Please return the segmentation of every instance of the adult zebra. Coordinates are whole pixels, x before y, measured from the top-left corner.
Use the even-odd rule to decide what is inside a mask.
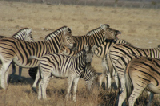
[[[104,25],[99,25],[101,26],[95,29],[93,29],[86,34],[87,35],[81,36],[73,36],[73,38],[76,44],[75,45],[77,49],[73,51],[72,49],[71,51],[71,49],[67,51],[67,54],[71,56],[74,55],[83,49],[84,45],[97,45],[97,46],[102,44],[106,39],[117,39],[116,37],[119,33],[120,35],[120,31],[119,31],[115,29],[110,28],[110,26],[106,24],[102,24]],[[29,74],[34,80],[36,77],[37,68],[34,68],[29,70]],[[47,37],[46,35],[45,40],[49,40],[53,37],[55,36],[50,35],[48,36]],[[34,87],[36,86],[34,83]]]
[[[124,40],[116,39],[115,41],[114,39],[108,40],[109,39],[105,40],[102,44],[102,45],[99,46],[95,49],[94,54],[98,57],[102,59],[102,63],[103,71],[101,75],[99,76],[100,78],[99,77],[100,82],[100,86],[101,86],[102,80],[102,78],[105,82],[105,89],[107,89],[107,85],[106,84],[108,84],[108,88],[112,87],[111,86],[111,79],[115,72],[115,71],[112,66],[112,64],[109,58],[106,57],[108,56],[107,53],[112,45],[117,44],[124,44],[131,45],[131,44]],[[117,81],[116,82],[118,85]],[[107,79],[108,77],[108,81]]]
[[[126,86],[127,95],[125,94],[128,98],[128,100],[129,106],[134,106],[134,104],[136,100],[144,90],[145,89],[151,92],[151,94],[149,98],[149,102],[147,106],[151,106],[151,104],[153,97],[154,94],[160,94],[160,59],[141,57],[136,57],[138,58],[134,58],[129,62],[127,67],[125,71],[125,84]],[[126,93],[126,92],[122,92],[125,93]]]
[[[160,58],[160,50],[159,48],[149,49],[142,49],[134,47],[134,46],[122,44],[116,44],[114,45],[110,48],[110,49],[107,54],[108,54],[108,57],[111,61],[112,65],[116,72],[116,74],[114,75],[119,76],[116,78],[119,78],[120,82],[120,90],[121,94],[120,94],[119,98],[119,102],[118,105],[121,106],[126,96],[125,93],[121,93],[127,89],[125,87],[125,82],[124,73],[126,68],[128,64],[132,59],[137,57],[138,56],[148,57],[153,58]],[[117,80],[118,82],[118,79]]]
[[[22,40],[27,41],[33,42],[34,41],[32,35],[32,29],[26,28],[22,28],[24,29],[20,29],[19,31],[12,35],[13,38]],[[16,71],[16,65],[13,61],[12,64],[12,73],[10,77],[11,77],[10,80],[12,80],[14,75],[15,75]],[[19,74],[18,81],[21,81],[21,76],[22,68],[20,65],[19,70]]]
[[[10,64],[12,61],[16,63],[19,66],[31,68],[32,67],[37,67],[38,65],[38,61],[35,59],[29,60],[29,57],[33,55],[40,57],[46,54],[51,53],[55,53],[55,50],[56,52],[58,47],[59,49],[61,45],[66,46],[70,48],[72,48],[74,44],[74,41],[72,37],[71,29],[70,29],[66,26],[64,26],[59,29],[62,30],[58,32],[56,31],[51,34],[53,34],[56,36],[52,38],[52,41],[39,41],[33,42],[23,41],[18,39],[12,38],[1,38],[0,41],[0,57],[2,62],[2,66],[0,72],[1,84],[0,84],[3,89],[6,89],[8,85],[8,68]]]
[[[83,77],[84,79],[88,84],[87,85],[89,91],[92,87],[93,88],[92,86],[96,78],[96,72],[90,65],[90,61],[91,63],[93,55],[92,50],[95,48],[89,49],[90,48],[83,46],[85,47],[84,50],[83,50],[76,54],[76,56],[70,56],[62,54],[49,54],[45,55],[40,58],[32,57],[30,58],[37,58],[35,59],[39,60],[39,70],[37,73],[36,79],[41,77],[40,83],[39,86],[39,91],[38,98],[46,98],[46,90],[50,77],[53,76],[61,78],[68,78],[68,92],[66,96],[67,101],[70,96],[71,98],[71,89],[73,85],[73,101],[76,102],[76,90],[78,82],[80,77]]]

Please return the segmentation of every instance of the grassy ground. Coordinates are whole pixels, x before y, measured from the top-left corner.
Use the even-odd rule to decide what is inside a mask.
[[[102,7],[90,6],[68,5],[56,5],[34,4],[15,2],[8,2],[0,1],[0,35],[7,36],[11,36],[17,31],[21,28],[27,27],[32,28],[33,32],[33,37],[35,41],[39,40],[43,40],[45,36],[61,26],[66,25],[73,29],[73,36],[81,36],[85,34],[94,28],[98,28],[100,24],[109,24],[113,28],[117,29],[121,31],[120,39],[123,39],[129,42],[135,46],[142,48],[153,48],[158,46],[160,42],[160,19],[159,21],[160,14],[160,10],[156,9],[142,9],[122,8]],[[28,69],[23,69],[22,76],[22,82],[18,83],[13,81],[9,83],[8,91],[0,90],[0,106],[51,106],[69,106],[73,105],[80,106],[84,105],[85,106],[111,106],[115,104],[116,96],[115,91],[110,92],[106,90],[98,90],[98,87],[95,87],[92,94],[88,95],[85,89],[84,85],[84,81],[81,79],[78,84],[77,98],[77,102],[73,103],[72,101],[66,102],[65,101],[64,97],[66,93],[67,85],[66,79],[51,79],[47,89],[48,100],[37,100],[37,94],[31,92],[31,84],[34,82],[30,78],[28,74]],[[102,72],[101,60],[95,57],[92,64],[98,72]],[[136,104],[138,106],[145,106],[147,101],[147,96],[143,94]],[[152,106],[160,104],[159,95],[154,98],[154,102]],[[11,74],[11,66],[9,70]]]

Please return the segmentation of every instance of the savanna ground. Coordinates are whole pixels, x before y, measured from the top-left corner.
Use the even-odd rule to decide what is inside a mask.
[[[120,8],[97,6],[99,7],[93,6],[67,5],[50,5],[30,3],[14,2],[10,2],[0,1],[0,35],[9,37],[11,36],[20,29],[25,27],[32,28],[33,32],[32,31],[34,41],[43,40],[46,35],[65,25],[66,25],[72,28],[73,36],[81,36],[85,34],[89,31],[95,28],[99,27],[100,24],[109,24],[113,28],[120,30],[121,34],[118,38],[126,40],[135,46],[141,48],[153,48],[157,47],[160,43],[160,9],[152,9]],[[47,90],[47,94],[48,98],[45,100],[37,100],[37,94],[31,92],[31,87],[33,80],[29,77],[27,69],[23,69],[22,76],[22,82],[17,83],[15,80],[9,83],[8,91],[0,90],[0,106],[65,106],[111,106],[115,106],[116,96],[114,89],[111,93],[109,91],[101,89],[102,90],[98,90],[98,87],[95,87],[92,94],[88,95],[85,89],[83,78],[79,81],[77,91],[77,102],[75,103],[71,101],[65,102],[64,98],[67,90],[67,79],[51,79],[48,86]],[[92,65],[98,72],[102,72],[101,60],[95,57],[94,57]],[[140,106],[145,106],[148,98],[144,93],[135,105]],[[153,106],[157,106],[160,105],[160,99],[158,94],[154,99]],[[9,73],[11,73],[11,65],[9,68]]]

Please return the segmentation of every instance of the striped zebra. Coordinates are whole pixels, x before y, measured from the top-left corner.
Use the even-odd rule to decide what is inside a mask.
[[[160,50],[159,48],[149,49],[142,49],[134,47],[134,46],[122,44],[117,44],[113,45],[110,49],[108,53],[108,57],[111,61],[113,67],[116,72],[116,74],[115,74],[120,81],[120,89],[121,95],[120,93],[118,106],[121,106],[124,100],[124,97],[126,97],[125,93],[122,93],[125,89],[126,90],[125,86],[125,82],[124,73],[126,68],[128,64],[132,59],[138,57],[136,56],[141,56],[153,58],[160,58]],[[118,79],[117,80],[118,82]]]
[[[78,82],[80,77],[84,78],[84,79],[87,83],[88,89],[91,89],[94,81],[96,77],[96,73],[94,69],[90,66],[90,61],[91,63],[93,55],[92,51],[94,51],[91,49],[89,50],[88,46],[84,46],[84,49],[78,53],[77,52],[76,56],[70,56],[62,54],[49,54],[45,55],[40,58],[37,58],[33,56],[30,58],[34,58],[38,60],[39,60],[39,70],[37,73],[38,77],[37,75],[36,78],[41,77],[41,79],[39,85],[39,89],[38,98],[46,98],[46,90],[50,77],[53,76],[63,78],[68,78],[68,91],[66,97],[67,101],[71,96],[71,89],[73,85],[73,101],[76,102],[76,90]],[[38,75],[39,74],[41,75]]]
[[[109,58],[106,57],[108,56],[107,53],[112,45],[117,44],[124,44],[131,45],[131,44],[124,40],[116,39],[115,41],[114,39],[108,40],[109,39],[105,40],[102,44],[103,45],[98,46],[94,52],[94,54],[98,57],[102,59],[102,63],[103,71],[101,75],[99,81],[100,79],[100,87],[102,83],[102,79],[103,79],[105,83],[105,89],[107,89],[107,85],[106,84],[108,84],[108,88],[112,87],[111,86],[111,79],[115,72],[115,70],[114,70],[111,62]],[[105,76],[106,74],[106,78]]]
[[[22,28],[24,29],[21,29],[17,32],[15,34],[14,33],[12,37],[16,39],[20,39],[21,40],[33,42],[34,41],[32,37],[32,29],[26,28]],[[14,75],[15,75],[16,71],[16,65],[13,61],[12,64],[12,69],[11,80]],[[20,65],[19,70],[19,74],[18,81],[21,81],[21,78],[22,68]]]
[[[64,45],[70,48],[72,48],[74,44],[74,41],[72,37],[71,29],[70,29],[66,26],[64,26],[60,28],[61,30],[60,32],[54,31],[56,32],[50,33],[56,35],[49,41],[42,41],[30,42],[17,39],[13,38],[1,38],[0,41],[0,57],[2,62],[2,66],[0,72],[1,84],[0,84],[3,89],[6,89],[8,85],[8,68],[10,64],[12,61],[16,63],[19,66],[30,68],[38,66],[38,61],[35,59],[30,60],[29,57],[34,55],[38,57],[40,57],[46,54],[50,53],[54,53],[58,51],[58,47],[60,51],[60,46]]]
[[[72,56],[74,55],[83,49],[84,45],[97,45],[97,46],[102,44],[106,39],[116,39],[117,35],[120,34],[120,31],[110,28],[109,25],[105,24],[101,25],[99,25],[101,26],[95,29],[93,29],[86,34],[87,35],[81,36],[73,36],[73,38],[75,42],[76,50],[74,50],[74,51],[70,49],[71,50],[68,50],[66,54],[68,53],[68,55]],[[36,75],[37,69],[31,69],[29,70],[29,74],[34,80],[36,77]],[[45,36],[45,40],[48,40],[53,39],[51,38],[55,36],[50,35],[46,37]]]
[[[148,106],[150,105],[151,106],[151,102],[154,94],[160,94],[160,59],[156,59],[143,57],[137,57],[139,58],[134,58],[129,62],[125,72],[125,77],[126,89],[128,97],[129,106],[134,106],[134,104],[136,100],[144,90],[145,89],[151,92],[150,99],[148,105]],[[126,93],[125,90],[123,93]],[[125,96],[124,99],[126,98]]]

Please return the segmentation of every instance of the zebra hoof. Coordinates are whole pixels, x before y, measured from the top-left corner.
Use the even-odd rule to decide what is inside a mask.
[[[32,87],[32,91],[35,93],[37,93],[36,88],[34,87]]]

